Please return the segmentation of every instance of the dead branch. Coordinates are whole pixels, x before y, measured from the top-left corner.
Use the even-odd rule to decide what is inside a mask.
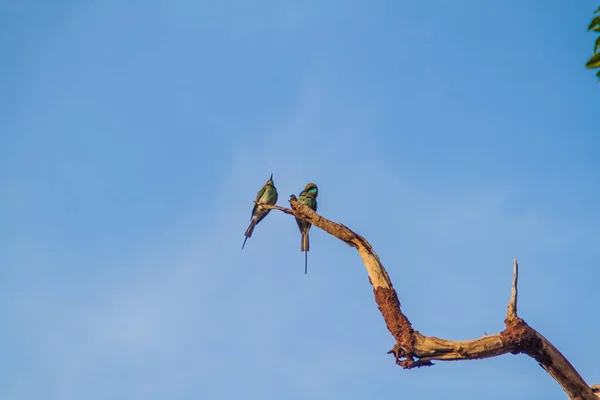
[[[397,364],[406,369],[433,365],[432,360],[449,361],[483,359],[510,353],[515,354],[523,353],[535,359],[559,384],[572,400],[598,400],[594,392],[599,390],[589,386],[569,362],[549,341],[517,315],[517,301],[518,265],[515,259],[511,294],[505,323],[506,329],[496,335],[487,335],[478,339],[463,341],[446,340],[431,336],[425,336],[413,329],[411,323],[401,310],[400,302],[391,281],[378,256],[366,239],[343,225],[329,220],[321,216],[296,200],[295,195],[290,198],[291,209],[278,206],[262,206],[268,208],[275,209],[307,221],[351,246],[356,248],[363,261],[373,288],[376,302],[388,329],[396,341],[395,345],[388,353],[393,354]]]

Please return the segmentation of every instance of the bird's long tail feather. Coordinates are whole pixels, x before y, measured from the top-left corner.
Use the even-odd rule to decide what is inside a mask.
[[[305,274],[307,274],[307,257],[308,251],[305,251]]]
[[[305,274],[307,274],[307,256],[309,249],[309,237],[308,230],[302,232],[302,234],[301,251],[305,252]]]
[[[303,231],[302,234],[301,251],[309,251],[309,236],[308,231]]]
[[[254,219],[253,219],[250,224],[245,233],[245,238],[242,247],[242,251],[244,247],[247,240],[247,239],[251,237],[255,226],[256,224]]]

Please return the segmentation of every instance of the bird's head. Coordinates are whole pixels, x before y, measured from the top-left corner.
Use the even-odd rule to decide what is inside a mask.
[[[269,179],[266,183],[266,185],[274,187],[273,174],[271,174]]]
[[[316,184],[312,183],[309,183],[305,186],[304,191],[305,192],[311,194],[316,198],[318,195],[318,188]]]

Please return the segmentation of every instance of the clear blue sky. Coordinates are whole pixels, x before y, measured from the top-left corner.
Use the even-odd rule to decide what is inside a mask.
[[[563,399],[561,388],[530,358],[512,355],[477,362],[441,363],[427,369],[404,371],[386,353],[394,343],[378,311],[360,259],[353,249],[313,228],[308,275],[304,275],[299,233],[292,217],[272,212],[240,252],[256,192],[273,172],[282,206],[310,180],[320,185],[319,212],[364,234],[375,247],[395,284],[406,314],[421,333],[452,339],[470,339],[502,330],[515,256],[521,261],[520,314],[564,352],[589,383],[600,383],[599,348],[587,343],[598,340],[600,293],[599,127],[600,89],[593,72],[582,67],[591,54],[594,37],[585,30],[599,2],[439,1],[163,1],[4,0],[0,5],[0,349],[0,396],[3,400],[210,399],[440,399]]]

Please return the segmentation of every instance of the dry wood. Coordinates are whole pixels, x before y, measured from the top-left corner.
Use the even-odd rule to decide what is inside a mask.
[[[378,256],[366,239],[343,225],[326,219],[299,202],[293,195],[290,199],[291,209],[278,206],[262,206],[281,211],[307,221],[351,246],[356,248],[363,261],[373,288],[376,302],[388,329],[397,342],[389,352],[393,354],[397,364],[407,369],[433,365],[432,360],[450,361],[488,358],[510,353],[514,354],[523,353],[533,358],[559,383],[571,400],[598,400],[594,392],[599,390],[589,386],[564,356],[545,338],[517,315],[517,302],[518,264],[515,258],[511,295],[505,322],[506,328],[502,332],[477,339],[464,341],[453,341],[423,335],[414,329],[407,317],[403,314],[397,294],[387,273]]]

